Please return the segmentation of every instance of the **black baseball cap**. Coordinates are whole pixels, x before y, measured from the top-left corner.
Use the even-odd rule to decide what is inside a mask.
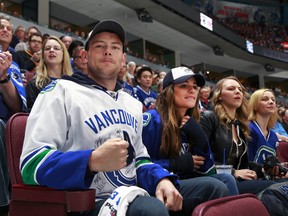
[[[111,32],[117,34],[121,41],[124,48],[125,38],[125,33],[124,29],[121,24],[113,20],[103,20],[96,24],[93,30],[89,33],[85,43],[85,50],[87,50],[89,45],[90,40],[97,34],[103,32]],[[124,49],[123,50],[124,52]]]
[[[179,84],[184,82],[193,77],[195,78],[197,85],[197,86],[201,87],[205,85],[205,81],[204,77],[200,74],[196,74],[190,69],[186,67],[178,67],[171,69],[165,76],[163,82],[163,89],[172,84]]]

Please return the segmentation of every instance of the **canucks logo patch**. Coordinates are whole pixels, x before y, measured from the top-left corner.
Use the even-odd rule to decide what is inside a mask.
[[[56,84],[57,84],[59,80],[57,79],[58,80],[54,80],[43,89],[40,93],[43,94],[46,92],[52,91],[56,86]]]
[[[143,127],[147,126],[149,123],[151,119],[151,114],[146,112],[144,113],[143,114]]]

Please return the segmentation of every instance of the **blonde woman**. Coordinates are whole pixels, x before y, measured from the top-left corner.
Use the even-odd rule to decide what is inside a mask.
[[[259,163],[263,163],[263,162],[267,157],[272,155],[276,156],[276,144],[278,140],[276,133],[272,131],[272,127],[273,128],[277,121],[277,112],[275,96],[271,89],[259,89],[252,94],[249,101],[249,115],[248,119],[250,120],[250,133],[251,139],[249,142],[249,160]]]
[[[28,82],[26,87],[27,103],[29,113],[37,97],[41,90],[45,88],[48,84],[54,80],[61,78],[62,75],[72,75],[72,70],[69,55],[67,50],[65,46],[62,41],[58,38],[54,36],[49,36],[47,40],[45,40],[43,44],[43,48],[41,52],[41,58],[37,67],[35,76]]]
[[[246,92],[244,87],[238,79],[233,76],[229,76],[220,80],[215,86],[212,101],[215,111],[207,110],[201,113],[201,118],[200,123],[206,134],[209,140],[212,152],[214,153],[215,163],[225,163],[233,166],[233,175],[237,181],[238,188],[240,194],[245,193],[250,193],[257,194],[275,182],[268,180],[263,180],[264,174],[262,171],[262,166],[255,163],[249,162],[248,155],[248,141],[250,138],[249,134],[250,134],[247,108],[248,110],[248,95]]]

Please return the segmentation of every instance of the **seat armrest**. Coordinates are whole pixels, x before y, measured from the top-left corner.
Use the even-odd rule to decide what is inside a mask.
[[[78,212],[91,210],[95,208],[95,190],[93,189],[86,190],[80,191],[71,191],[57,190],[46,187],[40,186],[33,186],[22,184],[17,184],[13,185],[12,184],[11,198],[16,201],[31,202],[42,202],[46,203],[65,204],[68,212]]]
[[[66,195],[67,207],[67,211],[75,212],[91,210],[95,208],[95,189],[88,189],[90,190],[80,191],[65,191]]]

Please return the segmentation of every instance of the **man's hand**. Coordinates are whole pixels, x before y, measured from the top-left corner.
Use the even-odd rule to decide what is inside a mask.
[[[93,151],[89,159],[89,167],[91,171],[96,172],[100,171],[107,172],[112,171],[119,170],[123,168],[127,165],[126,161],[128,156],[128,146],[129,146],[128,142],[119,138],[112,138],[114,139],[110,139],[105,142],[100,146]]]
[[[7,75],[7,71],[10,66],[12,62],[12,56],[10,52],[2,52],[4,53],[0,53],[0,80],[3,80]]]
[[[179,211],[182,209],[183,199],[181,195],[178,190],[177,190],[169,179],[165,178],[160,181],[157,186],[155,195],[166,207],[168,210],[175,211]]]
[[[31,58],[32,61],[35,62],[39,62],[39,61],[41,57],[41,51],[33,53],[32,57]]]

